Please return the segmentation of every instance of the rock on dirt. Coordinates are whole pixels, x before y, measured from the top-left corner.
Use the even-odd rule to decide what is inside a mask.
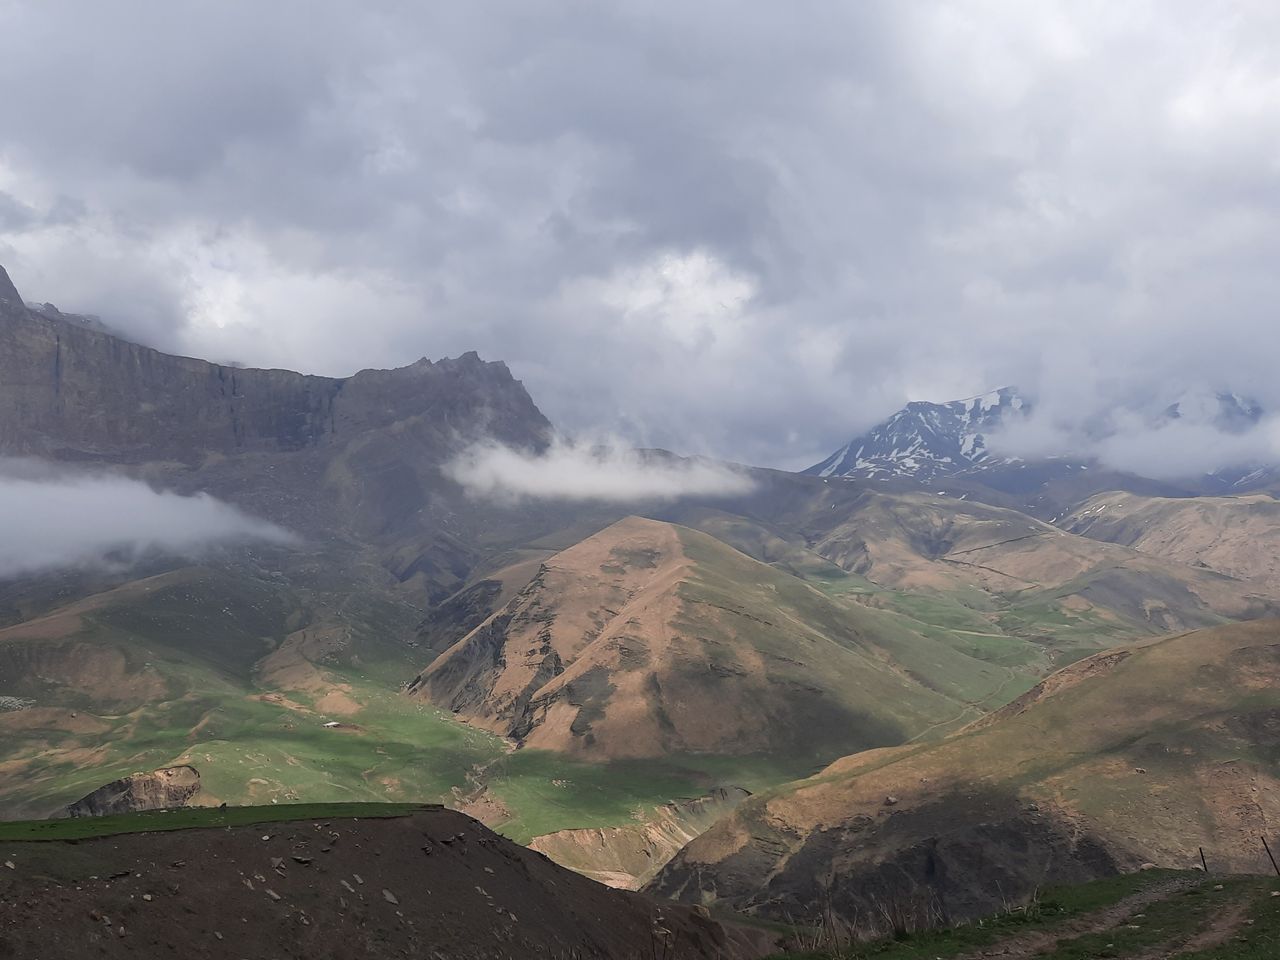
[[[63,815],[73,817],[100,816],[185,806],[201,789],[200,773],[188,764],[160,769],[149,773],[135,773],[104,785],[64,809]]]

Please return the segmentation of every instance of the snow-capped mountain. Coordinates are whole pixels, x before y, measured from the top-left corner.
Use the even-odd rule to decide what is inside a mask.
[[[803,473],[829,478],[856,479],[908,478],[925,483],[961,474],[993,476],[993,469],[1010,466],[1027,467],[1028,463],[1013,457],[991,455],[987,439],[1001,428],[1030,415],[1033,405],[1014,388],[1006,387],[978,397],[944,403],[913,402]],[[1136,429],[1154,434],[1181,425],[1207,429],[1225,438],[1246,436],[1261,424],[1265,412],[1255,400],[1231,392],[1189,389],[1172,401],[1147,399],[1084,417],[1061,432],[1061,449],[1049,451],[1046,459],[1067,470],[1082,470],[1091,465],[1107,466],[1106,447]],[[1280,465],[1254,456],[1237,457],[1230,446],[1223,448],[1224,462],[1207,474],[1182,478],[1189,488],[1204,487],[1207,491],[1238,492],[1280,482]],[[1118,468],[1135,472],[1132,466]]]
[[[977,467],[1008,463],[1005,459],[994,458],[987,452],[986,435],[1014,418],[1025,416],[1031,407],[1011,386],[981,396],[946,403],[912,402],[889,418],[835,452],[831,456],[802,472],[823,477],[874,479],[878,478],[903,477],[924,481],[957,474]]]

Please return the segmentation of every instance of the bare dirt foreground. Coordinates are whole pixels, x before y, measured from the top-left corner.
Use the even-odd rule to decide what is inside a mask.
[[[0,842],[0,960],[118,957],[242,958],[246,960],[409,957],[436,960],[552,958],[556,960],[639,960],[643,958],[743,960],[769,952],[756,933],[723,926],[691,909],[608,888],[559,867],[541,855],[503,839],[469,818],[440,807],[393,818],[310,820],[250,826],[119,835],[76,841]]]

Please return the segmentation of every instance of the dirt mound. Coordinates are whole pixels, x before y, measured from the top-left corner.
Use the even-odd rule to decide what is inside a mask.
[[[91,956],[283,957],[328,960],[411,956],[455,960],[575,957],[626,960],[660,954],[677,960],[753,958],[769,951],[754,935],[726,927],[687,907],[658,904],[641,895],[610,890],[495,835],[475,821],[453,811],[433,808],[399,818],[328,820],[113,836],[73,843],[51,841],[0,844],[0,857],[14,868],[0,868],[0,958],[40,957],[44,960]]]
[[[182,807],[201,790],[200,773],[189,764],[159,769],[150,773],[134,773],[106,784],[65,808],[65,815],[72,817],[101,816]]]

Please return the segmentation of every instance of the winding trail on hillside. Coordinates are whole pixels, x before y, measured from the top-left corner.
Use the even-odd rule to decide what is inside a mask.
[[[1216,915],[1208,926],[1196,932],[1187,940],[1162,944],[1138,956],[1134,960],[1162,960],[1190,954],[1220,946],[1236,934],[1243,926],[1251,904],[1249,900],[1244,899],[1231,905]]]
[[[1010,938],[994,945],[958,956],[953,960],[981,960],[997,956],[1003,960],[1029,960],[1056,946],[1059,942],[1109,930],[1149,905],[1194,887],[1204,882],[1203,878],[1187,877],[1176,877],[1155,883],[1103,909],[1090,913],[1049,929]],[[1166,952],[1157,956],[1168,956]]]

